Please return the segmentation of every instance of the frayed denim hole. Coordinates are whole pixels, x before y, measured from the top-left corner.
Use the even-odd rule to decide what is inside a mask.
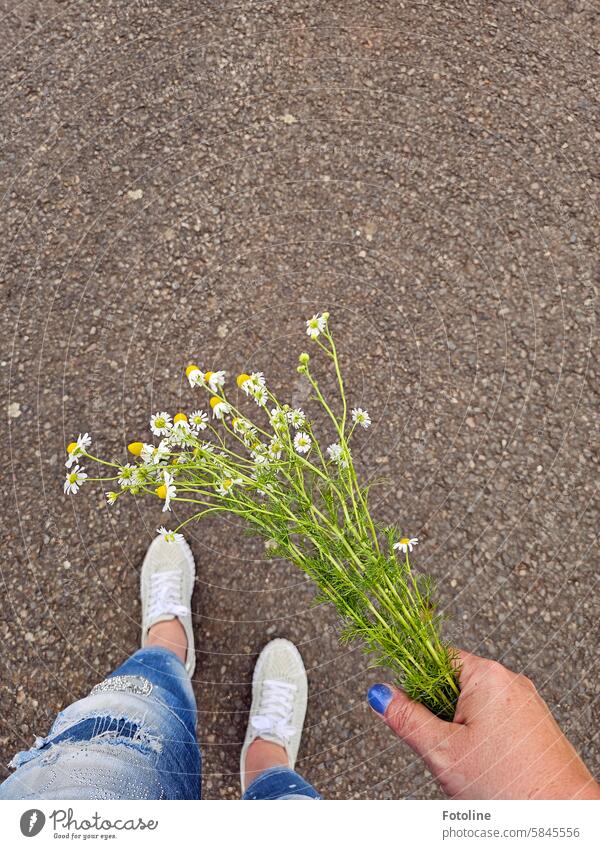
[[[18,753],[11,762],[11,766],[17,768],[39,756],[47,754],[50,748],[60,747],[61,743],[81,744],[82,748],[95,743],[122,744],[149,754],[159,755],[162,751],[162,742],[159,736],[145,729],[143,725],[121,717],[101,716],[83,718],[55,734],[41,740],[39,738],[30,750]]]

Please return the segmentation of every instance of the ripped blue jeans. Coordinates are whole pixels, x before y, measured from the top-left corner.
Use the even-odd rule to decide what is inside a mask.
[[[199,799],[201,795],[201,756],[196,737],[196,705],[191,683],[182,663],[173,652],[157,647],[140,649],[85,697],[69,706],[57,716],[47,737],[37,738],[31,750],[18,753],[10,764],[16,771],[0,785],[0,799],[47,799],[66,800],[91,799]],[[277,767],[262,773],[246,790],[243,799],[319,799],[318,793],[293,770]]]

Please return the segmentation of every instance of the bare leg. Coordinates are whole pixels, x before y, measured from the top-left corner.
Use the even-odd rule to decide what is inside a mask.
[[[285,749],[280,745],[257,738],[251,743],[246,754],[245,767],[245,786],[247,787],[257,778],[259,774],[272,767],[279,766],[289,767],[289,761]]]
[[[147,645],[165,648],[173,652],[184,662],[186,661],[187,649],[187,640],[183,626],[177,618],[171,620],[159,622],[152,625],[148,632]]]

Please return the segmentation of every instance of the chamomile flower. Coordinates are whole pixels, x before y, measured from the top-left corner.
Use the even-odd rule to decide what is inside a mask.
[[[255,402],[258,406],[263,407],[267,404],[268,399],[268,395],[267,391],[265,387],[258,387],[252,391],[252,396]]]
[[[106,494],[106,499],[108,504],[112,506],[116,501],[119,495],[119,493],[112,491],[108,491]]]
[[[243,443],[248,450],[253,450],[257,448],[261,444],[257,438],[256,430],[252,430],[242,434],[242,439]]]
[[[257,439],[255,435],[252,435],[252,440],[248,446],[251,450],[251,455],[257,454],[266,455],[268,452],[268,445],[265,444],[258,439]]]
[[[212,392],[217,393],[220,388],[225,384],[226,372],[222,370],[214,372],[208,371],[204,373],[203,381],[209,388]]]
[[[252,395],[258,390],[264,389],[266,385],[266,381],[262,372],[254,372],[249,375],[245,373],[238,376],[237,383],[244,393],[248,395]]]
[[[361,408],[354,408],[351,413],[353,422],[358,425],[366,429],[371,425],[371,419],[369,413]]]
[[[273,437],[270,441],[268,448],[268,455],[270,459],[280,459],[284,448],[283,444],[277,437]]]
[[[404,537],[406,538],[401,538],[398,542],[393,545],[393,549],[402,551],[403,553],[412,552],[413,548],[418,542],[418,538],[408,538]]]
[[[154,459],[156,447],[152,444],[144,443],[143,442],[141,450],[139,455],[145,464],[149,464],[154,463]]]
[[[189,424],[188,421],[180,420],[174,424],[168,439],[170,444],[174,444],[183,446],[187,444],[191,444],[195,441],[195,437]]]
[[[170,504],[171,500],[176,497],[177,490],[175,485],[173,476],[166,470],[164,472],[164,483],[155,489],[155,493],[161,498],[164,499],[163,512],[171,510]]]
[[[143,444],[142,450],[140,455],[143,461],[146,465],[159,465],[162,461],[167,460],[170,454],[170,447],[167,441],[163,439],[157,447],[151,444]]]
[[[67,447],[68,458],[65,464],[66,468],[70,468],[73,464],[77,462],[78,458],[87,451],[91,444],[92,440],[88,433],[80,434],[75,442],[71,442]]]
[[[204,430],[207,426],[209,419],[207,413],[201,410],[196,410],[195,412],[191,413],[189,418],[190,424],[193,430],[197,432]]]
[[[157,528],[157,533],[162,537],[165,542],[181,542],[185,540],[183,534],[174,531],[168,530],[163,526]]]
[[[312,339],[316,339],[321,333],[325,331],[327,324],[327,319],[324,314],[316,314],[311,319],[307,320],[306,325],[307,329],[306,332]]]
[[[332,461],[337,464],[340,468],[347,468],[348,464],[348,461],[344,455],[344,451],[339,443],[335,442],[328,446],[327,453]],[[349,449],[346,447],[346,453],[349,454]]]
[[[291,425],[296,429],[300,429],[305,425],[306,421],[306,417],[302,409],[298,408],[287,411],[287,418]]]
[[[258,406],[265,406],[268,399],[268,394],[266,388],[266,382],[262,372],[254,372],[249,375],[245,373],[241,374],[237,377],[237,383],[244,393],[254,399]]]
[[[224,400],[216,395],[210,398],[210,405],[212,409],[213,415],[214,418],[221,419],[227,414],[231,411],[230,405]]]
[[[119,476],[118,481],[121,487],[125,487],[131,485],[134,481],[134,477],[137,467],[131,464],[127,464],[119,469]]]
[[[294,438],[294,447],[297,452],[301,454],[306,454],[310,449],[312,442],[311,438],[306,432],[302,431],[298,431]]]
[[[287,424],[286,411],[280,408],[275,408],[271,410],[270,417],[270,423],[275,431],[282,430],[287,428]]]
[[[88,476],[84,469],[77,464],[72,470],[67,473],[64,485],[64,490],[65,494],[76,494],[83,482]]]
[[[92,440],[91,436],[87,432],[77,438],[77,443],[80,448],[85,451],[91,446]]]
[[[163,461],[168,459],[171,453],[169,444],[167,440],[163,438],[155,450],[155,458],[154,462],[157,464]]]
[[[331,460],[337,463],[341,460],[342,456],[342,447],[337,441],[328,446],[326,450]]]
[[[199,369],[197,365],[191,364],[186,368],[186,375],[188,379],[189,383],[192,388],[198,385],[202,385],[204,382],[204,373]]]
[[[158,412],[153,415],[150,420],[150,429],[155,436],[164,436],[168,434],[172,427],[172,420],[169,414],[165,412]]]
[[[269,461],[268,456],[264,453],[257,451],[252,451],[251,456],[253,460],[256,465],[264,466],[268,465]]]
[[[228,495],[230,491],[234,485],[242,483],[242,479],[238,478],[224,478],[217,487],[217,492],[222,495]]]
[[[242,435],[249,434],[247,435],[252,435],[256,434],[256,428],[246,419],[239,417],[235,417],[232,421],[232,426],[234,431]]]

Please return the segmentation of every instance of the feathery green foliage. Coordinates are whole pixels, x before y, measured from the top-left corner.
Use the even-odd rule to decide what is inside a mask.
[[[456,655],[440,636],[440,618],[435,612],[435,589],[430,578],[412,572],[408,554],[417,540],[401,538],[397,527],[376,525],[368,508],[368,486],[360,485],[350,450],[358,428],[370,425],[368,412],[358,409],[349,412],[336,346],[325,313],[307,321],[309,335],[335,369],[340,398],[338,414],[323,395],[307,354],[301,354],[298,370],[309,382],[314,399],[321,405],[335,432],[336,441],[324,451],[306,414],[279,402],[267,387],[262,373],[238,376],[238,387],[259,406],[260,424],[241,412],[224,392],[224,372],[203,372],[196,366],[189,366],[186,372],[191,385],[204,388],[210,396],[214,425],[203,412],[176,416],[174,423],[166,413],[154,416],[151,423],[154,433],[163,437],[159,446],[133,442],[130,446],[137,465],[120,465],[91,456],[87,436],[70,445],[68,465],[87,457],[116,470],[113,477],[86,480],[118,480],[120,489],[107,494],[111,504],[126,493],[159,495],[168,510],[173,503],[189,503],[196,511],[173,531],[159,530],[171,541],[186,523],[223,510],[244,518],[253,532],[263,536],[271,556],[289,559],[312,579],[318,588],[317,603],[332,603],[342,622],[341,640],[346,643],[360,641],[375,664],[389,668],[399,686],[442,718],[453,719],[458,692]],[[68,474],[65,491],[86,481],[82,468]]]

